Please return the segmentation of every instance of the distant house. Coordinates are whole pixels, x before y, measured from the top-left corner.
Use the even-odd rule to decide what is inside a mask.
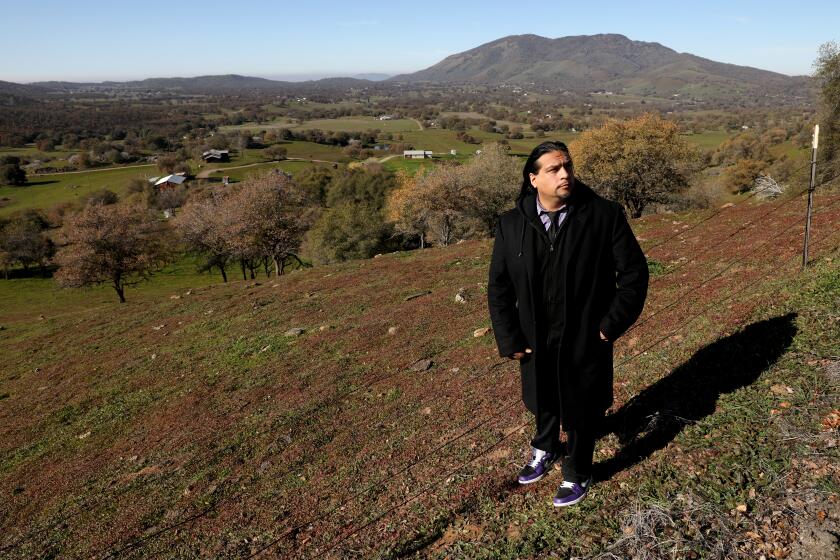
[[[183,175],[173,174],[159,178],[154,184],[158,189],[162,191],[167,189],[174,188],[184,183],[186,179]]]
[[[424,150],[404,150],[403,154],[404,158],[409,159],[421,159],[432,158],[433,152]]]
[[[205,162],[210,163],[229,162],[229,150],[220,150],[212,149],[204,152],[203,151],[202,158]]]
[[[383,114],[378,117],[378,120],[383,121],[388,120],[392,120],[394,117],[391,115],[387,115]]]

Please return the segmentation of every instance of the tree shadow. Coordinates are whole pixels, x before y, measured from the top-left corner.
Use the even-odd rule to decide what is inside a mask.
[[[623,405],[620,409],[606,417],[599,437],[615,432],[622,446],[614,457],[593,465],[593,478],[603,481],[649,457],[655,451],[663,448],[677,436],[687,424],[694,423],[714,413],[718,397],[754,383],[764,371],[779,359],[790,345],[797,331],[795,324],[796,314],[792,313],[751,324],[737,333],[714,342],[696,352],[689,360],[673,370],[671,374],[647,388]]]
[[[23,188],[33,186],[40,186],[58,183],[58,180],[50,179],[46,179],[42,180],[28,181],[25,185],[17,185]]]
[[[0,283],[4,280],[11,280],[37,278],[52,278],[59,267],[53,264],[49,264],[44,266],[35,265],[24,268],[19,266],[6,270],[0,269]]]

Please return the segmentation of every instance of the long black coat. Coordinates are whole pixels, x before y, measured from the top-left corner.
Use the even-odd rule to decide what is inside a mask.
[[[569,429],[595,415],[602,414],[613,403],[613,342],[629,328],[641,313],[647,293],[648,279],[647,262],[620,205],[602,198],[578,180],[569,203],[570,210],[563,227],[567,229],[559,246],[562,271],[556,282],[562,282],[565,293],[565,327],[560,349],[560,364],[548,370],[556,371],[564,430]],[[535,261],[536,236],[545,235],[544,227],[536,216],[535,194],[533,190],[517,200],[517,207],[503,214],[498,221],[489,275],[488,290],[489,311],[500,356],[507,356],[530,347],[534,351],[520,361],[523,401],[528,409],[536,413],[538,398],[537,366],[542,351],[535,313],[538,265]],[[600,340],[599,330],[603,332],[609,341]]]

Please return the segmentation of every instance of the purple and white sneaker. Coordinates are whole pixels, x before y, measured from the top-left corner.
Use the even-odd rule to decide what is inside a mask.
[[[533,448],[533,453],[532,460],[526,465],[521,470],[518,477],[519,484],[530,484],[541,480],[549,470],[556,458],[556,454]]]
[[[592,482],[591,476],[588,480],[580,483],[565,481],[560,485],[553,500],[554,507],[562,507],[574,505],[581,501],[586,495]]]

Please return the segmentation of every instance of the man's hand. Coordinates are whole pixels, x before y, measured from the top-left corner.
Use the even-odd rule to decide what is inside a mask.
[[[602,331],[599,331],[600,337],[601,340],[604,341],[609,341],[609,340],[606,336]]]
[[[526,354],[531,354],[532,352],[531,348],[526,348],[524,351],[520,352],[515,352],[509,357],[516,360],[520,360],[526,356]]]

